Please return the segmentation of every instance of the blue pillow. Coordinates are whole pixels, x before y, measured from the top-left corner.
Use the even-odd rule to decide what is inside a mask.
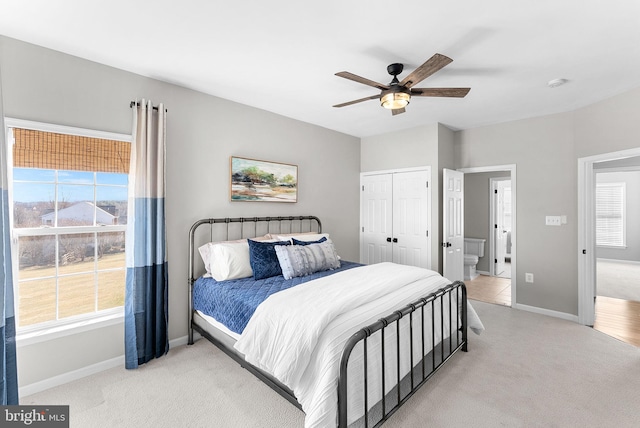
[[[321,243],[326,241],[328,239],[325,237],[323,237],[318,240],[314,241],[303,241],[293,238],[292,239],[293,245],[305,245]]]
[[[274,276],[281,275],[282,271],[280,265],[277,255],[275,251],[275,246],[282,245],[290,245],[290,241],[264,242],[255,241],[248,239],[249,246],[250,264],[253,271],[254,280],[262,279]]]

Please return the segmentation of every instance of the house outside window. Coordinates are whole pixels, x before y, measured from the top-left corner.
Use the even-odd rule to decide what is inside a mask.
[[[12,207],[13,254],[17,328],[20,333],[121,313],[124,305],[125,271],[125,235],[127,220],[128,177],[130,136],[20,121],[7,119],[8,140],[13,145],[9,155],[10,195]]]
[[[626,185],[623,181],[616,183],[597,183],[596,188],[596,245],[603,247],[611,247],[624,248],[626,245],[626,220],[625,216],[626,196]]]

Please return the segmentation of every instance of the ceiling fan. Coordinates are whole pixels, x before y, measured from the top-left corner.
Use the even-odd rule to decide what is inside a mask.
[[[390,64],[387,68],[388,73],[393,76],[392,82],[386,85],[367,79],[346,71],[339,72],[334,75],[380,89],[380,94],[367,97],[335,105],[332,107],[342,107],[365,101],[379,98],[382,107],[392,110],[394,116],[405,112],[405,108],[409,103],[412,96],[437,97],[454,97],[461,98],[466,96],[471,88],[414,88],[413,86],[430,76],[453,61],[448,57],[437,53],[399,82],[397,76],[403,71],[404,65],[399,63]]]

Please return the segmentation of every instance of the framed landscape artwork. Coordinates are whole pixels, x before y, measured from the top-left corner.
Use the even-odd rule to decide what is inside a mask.
[[[230,160],[230,201],[273,202],[284,202],[293,203],[297,202],[298,167],[294,165],[236,157],[232,156]]]

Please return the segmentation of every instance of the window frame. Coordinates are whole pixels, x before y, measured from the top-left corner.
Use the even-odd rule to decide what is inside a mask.
[[[8,183],[8,201],[11,208],[10,213],[11,242],[13,277],[14,290],[18,290],[18,280],[19,263],[17,251],[18,247],[18,239],[22,236],[50,236],[54,235],[105,232],[105,226],[98,225],[90,226],[60,226],[53,228],[14,228],[13,207],[13,146],[15,142],[12,129],[17,128],[28,129],[46,132],[75,135],[93,138],[121,141],[131,143],[133,139],[131,134],[123,134],[26,120],[4,117],[5,127],[4,131],[7,138],[7,151],[6,155]],[[120,306],[86,314],[77,315],[57,320],[49,321],[22,327],[15,326],[17,339],[26,339],[31,341],[35,338],[46,338],[52,334],[59,335],[64,331],[79,329],[83,330],[92,325],[98,327],[104,324],[111,324],[114,319],[124,319],[124,306]],[[125,232],[125,242],[127,224],[123,225],[109,225],[109,232]],[[17,320],[19,320],[18,299],[14,303]]]

